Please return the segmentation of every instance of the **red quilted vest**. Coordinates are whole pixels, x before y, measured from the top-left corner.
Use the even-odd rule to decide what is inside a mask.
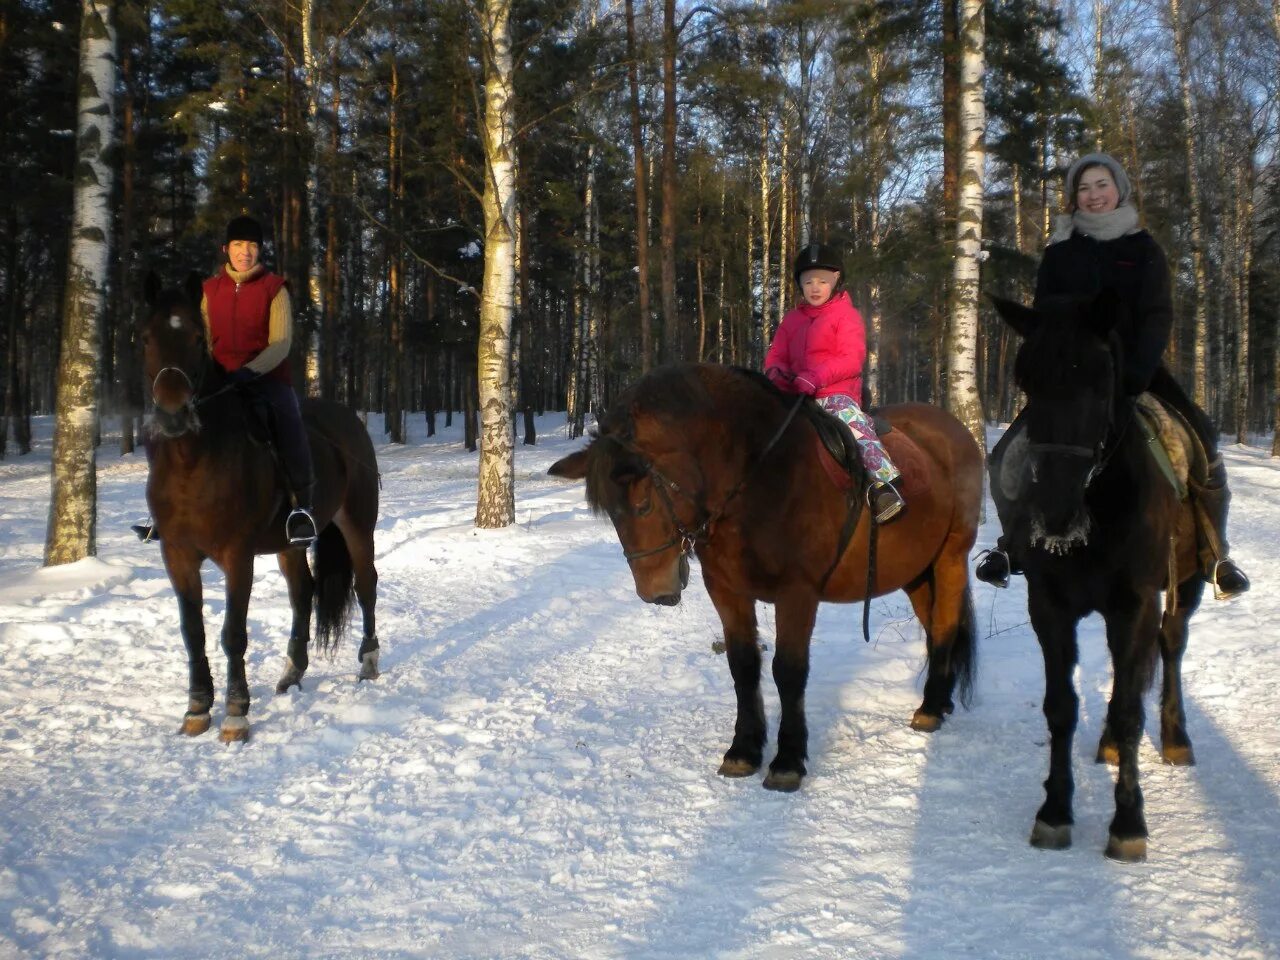
[[[208,313],[213,358],[228,372],[233,372],[258,355],[269,344],[270,310],[272,301],[286,281],[281,277],[264,269],[238,285],[224,270],[202,284]],[[287,358],[266,375],[291,384],[290,365]]]

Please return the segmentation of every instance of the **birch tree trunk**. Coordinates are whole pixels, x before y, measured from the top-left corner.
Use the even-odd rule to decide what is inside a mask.
[[[982,406],[977,382],[978,308],[982,230],[985,108],[984,103],[984,0],[962,0],[960,22],[960,79],[958,200],[948,360],[949,365],[948,392],[950,409],[965,425],[985,452],[985,432]]]
[[[82,0],[79,66],[79,92],[73,214],[67,271],[52,457],[52,494],[44,560],[50,566],[73,562],[96,554],[96,484],[95,439],[98,417],[95,379],[100,355],[100,326],[105,306],[111,224],[112,167],[108,159],[117,138],[114,127],[116,75],[115,32],[109,0]]]
[[[1206,299],[1206,269],[1204,252],[1199,180],[1196,163],[1198,118],[1191,90],[1190,67],[1187,45],[1188,33],[1180,11],[1180,0],[1169,0],[1170,19],[1183,108],[1183,131],[1193,263],[1194,290],[1193,400],[1204,409],[1208,403],[1208,333]]]
[[[319,396],[321,360],[320,353],[319,319],[324,312],[319,243],[318,156],[321,139],[318,110],[320,79],[315,53],[313,26],[315,0],[299,0],[303,65],[303,79],[306,96],[306,169],[305,194],[307,233],[305,244],[307,264],[306,331],[305,363],[308,395]]]
[[[476,525],[483,528],[504,527],[514,522],[514,449],[510,395],[511,332],[514,312],[515,282],[515,171],[513,63],[510,29],[511,0],[484,0],[481,16],[485,85],[485,112],[482,132],[485,157],[485,186],[482,200],[485,222],[485,256],[482,286],[477,371],[481,418],[480,457]]]

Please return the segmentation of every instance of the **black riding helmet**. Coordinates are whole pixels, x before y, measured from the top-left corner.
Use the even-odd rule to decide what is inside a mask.
[[[803,272],[814,269],[823,269],[840,273],[840,279],[837,286],[843,283],[843,265],[839,252],[833,247],[816,242],[804,246],[794,260],[793,277],[798,286]]]
[[[253,242],[262,247],[264,240],[264,234],[262,226],[258,221],[251,217],[242,215],[234,218],[228,223],[224,243],[228,244],[235,240]]]

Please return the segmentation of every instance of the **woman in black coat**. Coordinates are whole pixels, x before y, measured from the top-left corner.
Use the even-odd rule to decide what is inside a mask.
[[[1192,425],[1205,449],[1209,463],[1206,476],[1194,478],[1191,484],[1200,531],[1200,554],[1205,573],[1220,598],[1232,597],[1249,589],[1249,579],[1228,556],[1225,530],[1230,494],[1213,424],[1178,384],[1161,361],[1173,321],[1170,275],[1164,251],[1148,232],[1139,228],[1136,208],[1132,207],[1130,181],[1119,163],[1107,154],[1086,154],[1072,165],[1066,177],[1069,213],[1059,218],[1038,270],[1035,303],[1038,308],[1055,296],[1090,299],[1109,290],[1130,307],[1118,330],[1123,346],[1125,391],[1133,396],[1149,391],[1178,412]],[[980,580],[1005,587],[1012,566],[1002,542],[982,560],[975,573]]]

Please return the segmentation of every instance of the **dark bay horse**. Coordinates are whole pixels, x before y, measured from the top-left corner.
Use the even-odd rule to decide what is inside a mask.
[[[1095,611],[1103,615],[1113,668],[1113,686],[1097,759],[1119,761],[1114,812],[1105,854],[1125,862],[1145,859],[1148,838],[1136,756],[1144,725],[1143,695],[1153,676],[1157,648],[1163,659],[1161,723],[1162,755],[1171,764],[1194,762],[1182,703],[1181,660],[1187,642],[1187,620],[1199,605],[1205,584],[1196,557],[1196,534],[1190,506],[1182,503],[1150,453],[1146,436],[1135,425],[1134,400],[1123,392],[1121,342],[1113,331],[1124,305],[1108,297],[1089,304],[1061,302],[1042,314],[1006,301],[996,301],[1000,314],[1024,339],[1016,359],[1015,376],[1028,401],[1020,420],[1026,435],[1026,481],[1020,494],[1010,499],[996,476],[992,488],[1010,549],[1020,560],[1027,576],[1029,616],[1044,656],[1046,684],[1043,708],[1051,738],[1046,798],[1036,816],[1030,843],[1040,848],[1057,849],[1071,845],[1073,781],[1070,758],[1079,709],[1072,676],[1078,659],[1076,629],[1079,619]],[[1173,591],[1162,611],[1160,590]]]
[[[703,363],[665,368],[645,376],[620,397],[589,446],[551,466],[552,475],[585,480],[588,503],[613,521],[641,599],[659,604],[676,604],[687,581],[686,551],[693,550],[702,564],[704,582],[721,620],[737,702],[735,733],[718,772],[729,777],[749,776],[760,768],[767,734],[760,684],[761,661],[755,601],[775,603],[777,634],[773,670],[781,705],[777,752],[763,784],[767,789],[798,790],[806,771],[808,737],[804,709],[811,637],[819,601],[853,602],[866,596],[869,510],[863,510],[854,535],[833,570],[852,500],[846,496],[807,416],[787,422],[795,398],[782,394],[758,373]],[[942,410],[919,404],[902,404],[879,411],[895,428],[884,440],[903,473],[907,511],[879,531],[873,596],[904,589],[926,632],[928,667],[923,699],[911,726],[931,732],[953,708],[954,691],[967,704],[977,655],[967,559],[976,537],[982,488],[982,453],[962,425]]]
[[[363,614],[363,639],[359,652],[362,679],[377,677],[378,645],[375,628],[374,528],[378,512],[378,475],[374,450],[364,426],[351,410],[330,401],[307,400],[301,405],[313,456],[316,482],[313,511],[318,529],[313,574],[304,549],[287,543],[284,526],[289,504],[270,449],[261,439],[255,416],[208,352],[200,309],[200,277],[191,275],[182,289],[161,290],[154,275],[147,280],[148,315],[142,326],[145,383],[154,398],[147,500],[160,535],[164,563],[178,599],[182,633],[189,659],[189,701],[181,732],[195,736],[209,729],[214,687],[205,650],[201,566],[207,557],[225,574],[226,609],[221,643],[227,657],[226,715],[219,734],[224,742],[247,739],[250,698],[244,660],[247,644],[247,615],[255,555],[274,553],[287,582],[293,617],[286,668],[275,689],[281,693],[300,681],[307,667],[313,602],[317,620],[317,641],[322,651],[332,651],[345,630],[354,590]]]

